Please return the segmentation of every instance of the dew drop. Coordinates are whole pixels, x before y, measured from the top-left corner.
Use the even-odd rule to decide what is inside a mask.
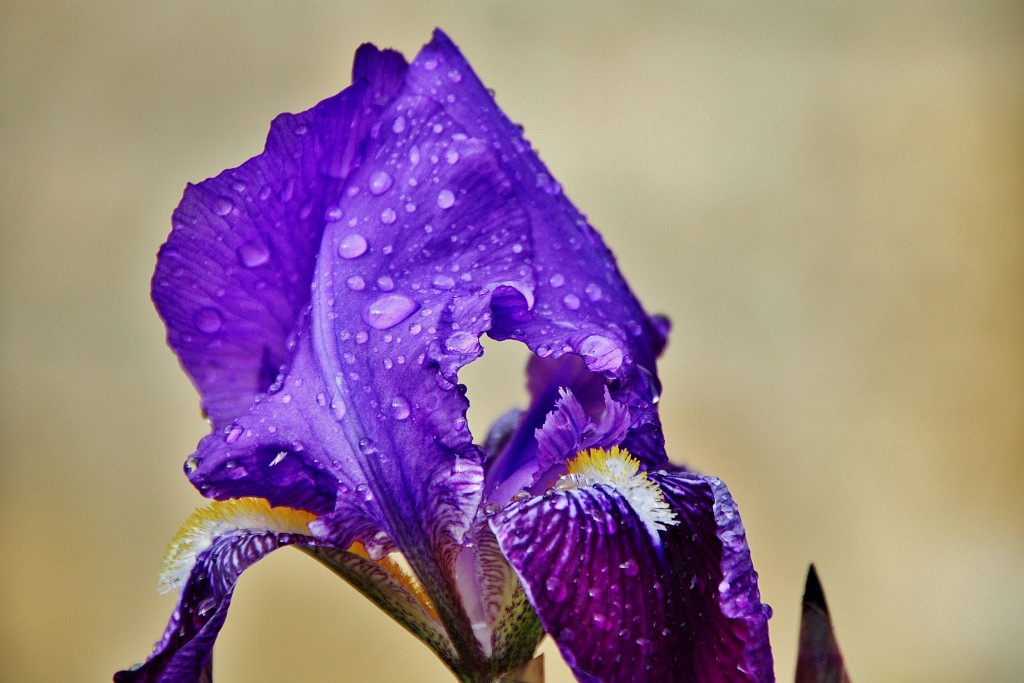
[[[349,289],[353,291],[362,291],[365,287],[365,282],[362,277],[357,275],[353,275],[346,279],[346,284]]]
[[[355,336],[355,340],[357,344],[365,344],[368,340],[368,336],[367,332],[363,331],[358,331]]]
[[[571,310],[578,310],[580,306],[580,301],[579,297],[574,294],[567,294],[563,299],[563,303],[565,307]]]
[[[478,353],[481,348],[476,334],[465,331],[460,331],[452,334],[445,341],[445,347],[449,352],[467,355]]]
[[[445,189],[440,191],[437,196],[436,202],[438,207],[444,209],[450,208],[454,204],[455,200],[454,194],[449,190]]]
[[[393,121],[392,126],[392,131],[397,134],[401,133],[405,130],[406,126],[406,119],[401,115],[396,117]]]
[[[242,427],[237,424],[232,424],[225,435],[224,441],[228,444],[231,444],[237,441],[244,431]]]
[[[565,282],[565,277],[561,274],[553,274],[549,279],[549,283],[552,287],[556,288],[561,287]]]
[[[288,202],[293,198],[295,187],[295,178],[290,178],[280,192],[278,197],[281,202]]]
[[[555,576],[550,576],[545,583],[545,587],[550,595],[550,598],[556,602],[563,602],[566,598],[568,594],[567,588],[562,580]]]
[[[207,307],[199,309],[193,316],[193,321],[196,327],[201,331],[208,334],[216,333],[221,327],[223,321],[220,314],[216,309]]]
[[[185,471],[189,474],[193,473],[197,470],[199,465],[199,461],[198,457],[193,455],[188,458],[185,462],[184,467]]]
[[[335,396],[331,402],[330,408],[336,420],[340,420],[345,417],[347,410],[344,400],[339,396]]]
[[[324,407],[327,403],[326,399],[326,395],[322,392],[318,392],[315,397],[315,401],[318,406]]]
[[[394,290],[394,282],[392,278],[388,276],[381,276],[376,281],[379,288],[383,291],[388,292]]]
[[[234,204],[230,198],[222,196],[217,198],[212,202],[211,207],[212,209],[217,215],[224,216],[230,213],[234,208]]]
[[[380,215],[380,219],[383,224],[389,225],[394,223],[396,219],[396,212],[390,207],[383,210]]]
[[[450,165],[454,165],[458,162],[460,157],[459,153],[455,150],[449,149],[445,154],[445,158],[446,162]]]
[[[589,369],[595,372],[604,372],[617,370],[622,365],[623,359],[623,352],[612,340],[600,335],[591,335],[584,339],[578,350],[579,354],[584,358]]]
[[[261,240],[252,240],[244,244],[238,248],[237,253],[240,262],[245,266],[249,268],[254,268],[266,264],[270,258],[270,250]]]
[[[373,302],[363,311],[363,319],[372,327],[379,330],[389,329],[409,317],[419,307],[412,299],[400,294],[390,294],[379,298]]]
[[[433,278],[432,283],[435,288],[441,290],[449,290],[453,288],[456,283],[452,277],[445,275],[438,275]]]
[[[456,69],[452,69],[447,72],[448,79],[454,83],[458,83],[462,80],[462,76],[460,72]]]
[[[596,302],[600,300],[602,296],[602,290],[597,284],[591,283],[585,287],[585,293],[589,300]]]
[[[402,397],[395,397],[391,403],[391,409],[393,417],[397,420],[406,420],[410,415],[410,406],[408,401]]]
[[[391,175],[385,171],[378,171],[372,175],[369,184],[369,188],[372,195],[378,196],[388,191],[393,186],[393,179]]]
[[[337,252],[342,258],[351,259],[359,257],[367,251],[368,245],[366,239],[361,235],[354,232],[343,237],[338,245]]]
[[[627,576],[634,577],[639,573],[639,569],[638,565],[636,561],[632,559],[627,559],[626,561],[620,564],[620,567]]]
[[[205,620],[215,608],[217,603],[216,598],[210,597],[200,602],[196,609],[196,616],[201,619]]]

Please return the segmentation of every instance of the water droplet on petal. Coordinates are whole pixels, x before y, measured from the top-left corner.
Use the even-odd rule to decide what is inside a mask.
[[[460,331],[454,333],[445,340],[445,347],[449,352],[467,355],[478,353],[481,348],[476,334],[465,331]]]
[[[347,410],[346,405],[341,396],[335,396],[331,402],[330,408],[334,416],[338,421],[345,417]]]
[[[224,216],[230,213],[234,208],[234,203],[230,198],[221,196],[217,198],[212,202],[211,207],[212,209],[217,215]]]
[[[410,406],[408,401],[402,397],[397,397],[392,400],[391,405],[392,414],[396,420],[406,420],[410,415]]]
[[[354,275],[347,278],[346,283],[347,287],[351,290],[356,291],[362,291],[365,287],[365,282],[362,276]]]
[[[363,319],[372,327],[379,330],[391,328],[409,317],[418,307],[414,301],[402,294],[389,294],[374,301],[364,310]]]
[[[436,202],[439,208],[445,209],[449,208],[454,204],[455,200],[454,194],[449,190],[445,189],[438,193]]]
[[[563,298],[563,302],[566,307],[571,310],[575,310],[579,309],[580,305],[580,301],[579,297],[574,294],[568,294]]]
[[[542,172],[537,174],[536,179],[536,183],[537,187],[541,188],[547,193],[554,196],[560,194],[562,190],[561,185],[547,174]]]
[[[564,275],[556,273],[549,278],[549,284],[553,287],[557,288],[562,286],[565,282]]]
[[[563,602],[566,598],[568,594],[567,588],[562,580],[555,576],[551,576],[546,580],[545,585],[546,590],[550,593],[550,598],[556,602]]]
[[[620,567],[626,575],[632,577],[636,576],[639,572],[639,568],[637,562],[632,559],[628,559],[620,565]]]
[[[450,81],[457,83],[462,80],[462,76],[460,72],[456,69],[452,69],[447,72],[447,76]]]
[[[597,284],[591,283],[585,287],[585,293],[590,300],[595,302],[600,300],[602,296],[602,290]]]
[[[200,308],[193,316],[193,322],[199,330],[205,333],[211,334],[216,332],[221,328],[223,320],[220,314],[215,308]]]
[[[196,609],[196,616],[201,619],[205,620],[215,608],[217,604],[216,598],[210,597],[200,602]]]
[[[392,131],[397,134],[401,133],[405,130],[406,126],[406,120],[403,116],[399,116],[394,119],[392,126]]]
[[[595,372],[615,371],[623,364],[623,351],[612,340],[600,335],[591,335],[584,339],[579,348],[579,353],[584,359],[589,369]]]
[[[198,468],[199,464],[199,458],[193,455],[188,458],[185,462],[184,466],[186,473],[190,474],[195,472]]]
[[[224,441],[228,444],[231,444],[237,441],[244,431],[242,426],[233,423],[229,428],[225,435]]]
[[[387,225],[394,223],[396,219],[396,214],[394,210],[390,208],[386,208],[381,212],[380,217],[381,222]]]
[[[394,290],[394,282],[392,278],[388,276],[382,276],[377,279],[377,284],[379,288],[383,291],[388,292]]]
[[[391,175],[384,171],[378,171],[371,176],[369,183],[369,188],[372,195],[378,196],[384,193],[392,187],[393,183],[393,179]]]
[[[357,233],[352,233],[343,237],[338,245],[337,251],[339,256],[348,259],[352,259],[360,256],[366,252],[368,248],[368,244],[365,238],[361,235]]]
[[[458,162],[460,157],[459,153],[455,150],[449,149],[445,154],[446,161],[449,165],[453,165]]]
[[[438,275],[433,278],[432,284],[436,289],[445,290],[449,290],[454,287],[455,283],[454,279],[452,277],[445,275]]]
[[[239,259],[242,264],[249,268],[254,268],[263,265],[269,261],[270,257],[270,250],[261,240],[255,239],[244,244],[238,248],[237,253]]]

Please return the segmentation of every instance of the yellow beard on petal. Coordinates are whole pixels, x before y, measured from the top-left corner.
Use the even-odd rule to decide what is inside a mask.
[[[601,484],[614,488],[624,497],[636,513],[654,533],[679,523],[675,513],[664,499],[664,495],[657,483],[649,479],[646,472],[640,471],[640,462],[626,451],[613,446],[609,451],[602,449],[591,449],[581,452],[567,464],[568,473],[556,482],[555,488],[562,491]]]
[[[179,590],[184,585],[199,555],[211,546],[217,537],[236,531],[247,530],[257,533],[263,531],[309,535],[308,524],[317,518],[312,513],[287,507],[271,507],[267,500],[260,498],[241,498],[214,502],[206,507],[198,509],[186,520],[172,540],[165,555],[159,588],[160,593]]]

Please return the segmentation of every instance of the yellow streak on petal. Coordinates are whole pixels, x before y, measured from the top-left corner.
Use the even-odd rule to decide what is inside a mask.
[[[383,568],[386,572],[413,595],[425,610],[429,616],[435,619],[439,618],[436,610],[421,584],[414,575],[389,556],[384,557],[378,560],[371,560],[363,544],[355,541],[348,549],[348,551],[372,562]]]
[[[205,507],[197,509],[183,524],[172,540],[165,555],[160,583],[160,592],[168,592],[180,589],[187,579],[198,556],[209,547],[217,537],[239,530],[268,531],[309,535],[308,524],[316,519],[316,515],[305,511],[284,507],[271,507],[266,499],[249,497],[215,502]]]

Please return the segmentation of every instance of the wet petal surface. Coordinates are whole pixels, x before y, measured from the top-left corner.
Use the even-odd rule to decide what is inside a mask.
[[[603,484],[560,491],[512,504],[491,518],[491,526],[512,566],[517,570],[546,630],[555,639],[567,662],[581,680],[671,681],[675,680],[768,681],[773,679],[767,632],[767,608],[761,604],[742,528],[730,496],[718,480],[690,474],[651,474],[680,522],[652,535],[647,524],[619,491]]]

